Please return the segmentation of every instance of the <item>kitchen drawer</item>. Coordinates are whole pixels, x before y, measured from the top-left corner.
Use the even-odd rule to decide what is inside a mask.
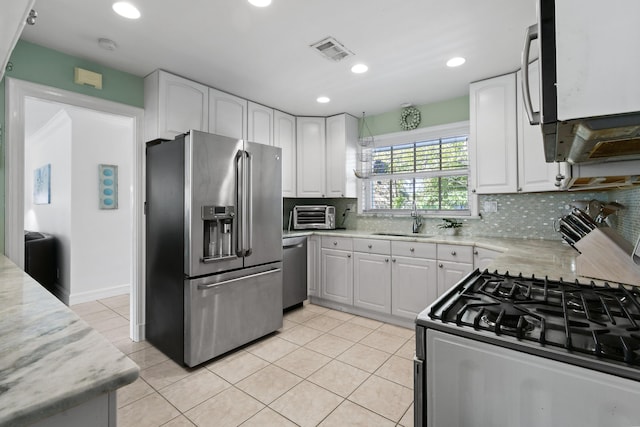
[[[354,238],[353,241],[353,250],[357,252],[369,253],[371,254],[390,255],[391,253],[391,242],[387,240],[373,239],[368,239]]]
[[[405,241],[391,241],[391,247],[393,256],[400,256],[429,259],[436,259],[437,252],[435,243],[403,242]]]
[[[471,246],[456,245],[444,244],[437,244],[437,259],[440,261],[449,261],[467,263],[473,263],[473,247]]]
[[[337,250],[352,251],[353,247],[353,238],[338,237],[326,236],[322,236],[322,248],[336,249]]]

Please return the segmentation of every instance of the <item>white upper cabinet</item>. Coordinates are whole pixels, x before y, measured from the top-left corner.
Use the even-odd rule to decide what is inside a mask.
[[[325,119],[321,117],[296,117],[297,139],[297,197],[319,198],[325,197],[326,193],[325,186],[325,140]]]
[[[207,131],[208,127],[208,87],[181,77],[173,75],[161,70],[157,70],[144,78],[145,120],[145,140],[149,141],[157,138],[170,139],[191,129]]]
[[[518,191],[526,192],[547,191],[553,191],[558,190],[556,175],[560,174],[566,176],[566,163],[546,163],[543,145],[543,136],[539,125],[531,125],[525,112],[522,90],[522,73],[518,71],[517,76],[518,155]],[[539,111],[539,69],[537,60],[529,64],[529,83],[533,111]]]
[[[296,165],[297,161],[296,154],[296,118],[291,115],[275,110],[273,122],[274,132],[274,145],[282,149],[282,189],[283,197],[296,197]]]
[[[274,110],[270,108],[249,101],[247,109],[248,113],[248,135],[247,137],[249,141],[270,145],[274,145]]]
[[[517,158],[516,95],[516,77],[514,73],[501,76],[470,84],[470,148],[471,158],[474,165],[473,177],[474,181],[472,190],[480,194],[493,193],[504,193],[517,192]]]
[[[523,105],[521,86],[521,72],[501,76],[470,84],[470,154],[473,167],[471,190],[479,194],[554,191],[560,188],[555,185],[558,172],[564,174],[567,166],[545,162],[542,137],[540,127],[530,125]],[[534,110],[538,108],[539,101],[535,95],[539,84],[537,62],[530,64],[529,75]]]
[[[326,118],[326,197],[356,197],[356,178],[353,171],[356,169],[356,155],[358,135],[358,121],[355,117],[345,114],[341,114]]]
[[[216,134],[239,139],[247,139],[247,110],[248,104],[247,100],[241,98],[209,87],[209,132]]]
[[[29,14],[36,0],[13,0],[4,2],[3,3],[0,15],[0,80],[2,80],[9,58],[22,32]]]
[[[297,197],[356,197],[356,179],[353,172],[355,168],[358,131],[357,118],[346,114],[342,114],[326,118],[314,117],[297,117]]]

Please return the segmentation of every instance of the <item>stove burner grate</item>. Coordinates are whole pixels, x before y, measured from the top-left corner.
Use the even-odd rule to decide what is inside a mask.
[[[515,276],[476,270],[451,290],[447,297],[432,305],[429,315],[432,319],[438,319],[445,323],[454,322],[461,327],[470,327],[535,343],[563,348],[571,352],[589,354],[600,359],[614,360],[631,365],[640,366],[640,288],[608,285],[596,286],[592,281],[589,285],[576,282],[555,281],[543,278]]]

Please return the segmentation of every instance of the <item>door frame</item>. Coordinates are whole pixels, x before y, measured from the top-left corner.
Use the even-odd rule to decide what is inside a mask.
[[[144,253],[143,249],[144,235],[144,216],[143,211],[144,189],[144,152],[143,129],[144,110],[141,108],[17,79],[6,77],[6,119],[5,170],[5,255],[22,269],[24,268],[24,152],[25,98],[30,97],[121,116],[132,118],[134,123],[133,138],[134,143],[132,167],[133,187],[130,216],[132,225],[131,245],[132,251],[130,303],[130,336],[135,341],[144,340]]]

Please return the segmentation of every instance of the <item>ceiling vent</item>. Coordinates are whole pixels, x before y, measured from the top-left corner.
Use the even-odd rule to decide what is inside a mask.
[[[330,60],[338,62],[342,60],[347,57],[354,55],[354,53],[352,52],[339,42],[332,37],[326,37],[326,38],[309,46],[326,58]]]

